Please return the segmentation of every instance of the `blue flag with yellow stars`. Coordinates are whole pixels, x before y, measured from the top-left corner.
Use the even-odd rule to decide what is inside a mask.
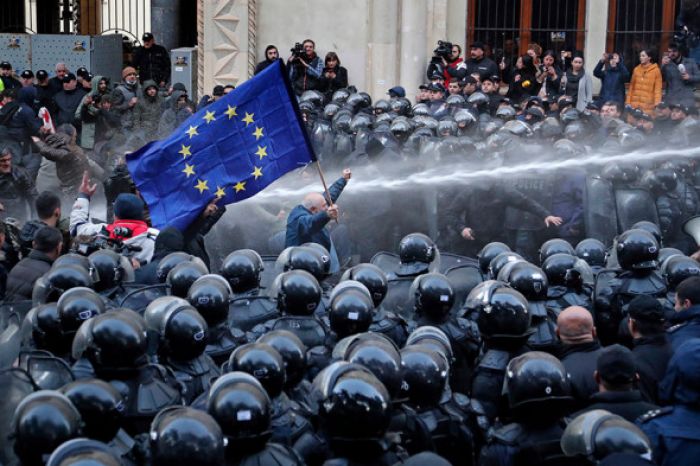
[[[255,195],[286,173],[310,163],[315,157],[302,123],[295,98],[282,64],[278,61],[218,100],[190,117],[166,139],[152,142],[125,157],[132,178],[149,207],[152,223],[157,228],[173,226],[183,231],[200,215],[207,204],[218,198],[217,203],[226,204],[238,202]]]

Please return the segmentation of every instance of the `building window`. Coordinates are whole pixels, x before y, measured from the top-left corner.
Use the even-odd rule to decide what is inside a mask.
[[[536,43],[540,45],[543,51],[550,49],[558,53],[563,50],[583,50],[585,39],[585,12],[586,0],[470,0],[468,4],[468,12],[467,39],[469,43],[477,40],[486,43],[490,48],[494,57],[498,60],[503,56],[519,55],[525,53],[529,44]]]
[[[624,63],[630,70],[639,63],[639,52],[643,49],[651,49],[653,56],[660,61],[660,54],[665,51],[673,36],[675,19],[680,0],[609,0],[609,11],[607,45],[608,51],[617,51],[623,54]]]

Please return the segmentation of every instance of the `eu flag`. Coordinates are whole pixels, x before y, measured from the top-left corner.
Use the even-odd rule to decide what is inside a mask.
[[[216,198],[220,198],[225,204],[235,203],[253,196],[286,173],[315,160],[314,154],[300,118],[296,102],[282,64],[278,61],[234,90],[190,117],[166,139],[149,143],[126,157],[129,172],[149,208],[153,225],[158,228],[173,226],[183,231],[199,216],[206,205]]]

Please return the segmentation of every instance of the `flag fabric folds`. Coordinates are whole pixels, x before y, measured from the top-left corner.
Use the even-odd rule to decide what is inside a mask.
[[[156,229],[171,225],[183,231],[201,214],[205,206],[215,199],[220,198],[217,203],[229,204],[241,201],[255,195],[286,173],[309,163],[315,158],[282,63],[278,61],[218,100],[190,117],[166,139],[152,142],[126,156],[128,169],[138,189],[149,207],[152,222]]]

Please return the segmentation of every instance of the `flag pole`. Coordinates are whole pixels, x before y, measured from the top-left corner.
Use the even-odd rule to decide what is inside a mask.
[[[333,203],[333,201],[328,188],[323,171],[321,167],[320,162],[319,160],[316,160],[316,166],[326,195],[328,204],[329,203]],[[336,218],[334,222],[339,223],[338,219]]]

